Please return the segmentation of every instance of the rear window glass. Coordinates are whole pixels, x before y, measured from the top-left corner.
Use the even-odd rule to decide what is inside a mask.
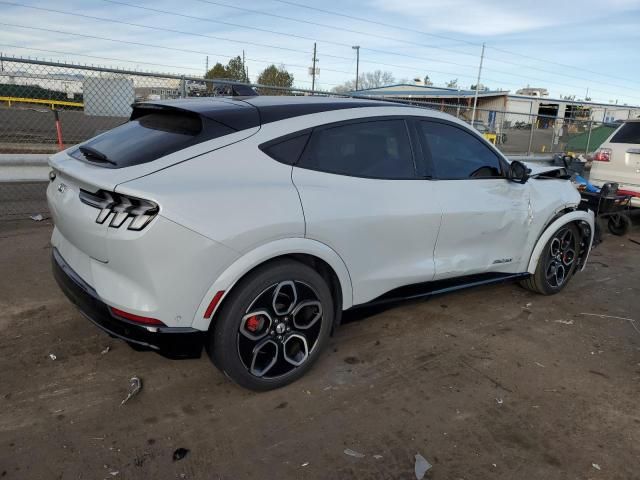
[[[612,138],[611,143],[638,144],[640,144],[640,122],[628,122],[623,125]]]
[[[73,157],[110,168],[120,168],[147,163],[193,145],[229,134],[235,131],[229,127],[210,119],[192,113],[170,111],[172,112],[156,112],[138,117],[82,144],[76,150],[71,153]]]
[[[261,145],[260,148],[263,152],[279,162],[290,165],[294,165],[300,157],[307,143],[309,132],[277,143],[273,143],[265,145]]]

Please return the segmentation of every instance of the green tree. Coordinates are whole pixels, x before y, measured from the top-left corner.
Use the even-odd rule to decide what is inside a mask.
[[[248,82],[243,62],[240,56],[237,56],[229,61],[226,68],[229,80],[230,79],[243,82]]]
[[[294,80],[294,76],[286,70],[283,64],[279,68],[272,64],[268,67],[264,69],[258,78],[258,84],[265,85],[289,88],[292,87]],[[268,93],[276,95],[285,95],[286,92],[279,90],[270,90],[269,88]]]
[[[446,87],[451,88],[458,88],[458,79],[456,78],[446,83]]]
[[[225,79],[229,78],[227,70],[225,66],[218,62],[206,73],[205,78],[210,79]]]

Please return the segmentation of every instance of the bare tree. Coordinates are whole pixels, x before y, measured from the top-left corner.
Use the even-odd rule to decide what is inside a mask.
[[[358,89],[361,90],[373,88],[377,88],[390,85],[395,83],[395,78],[391,72],[387,71],[376,70],[376,71],[364,73],[360,74],[358,78]],[[355,79],[346,82],[341,85],[335,87],[331,90],[336,93],[347,93],[355,90]]]

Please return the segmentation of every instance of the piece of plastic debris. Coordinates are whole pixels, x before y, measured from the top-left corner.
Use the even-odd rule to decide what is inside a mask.
[[[533,305],[532,304],[531,302],[527,303],[526,303],[525,307],[528,308],[529,308]]]
[[[113,471],[109,472],[111,474],[109,475],[116,476],[119,474],[119,471]]]
[[[44,220],[44,217],[40,214],[35,214],[30,216],[31,219],[37,222]]]
[[[107,346],[106,348],[101,351],[101,355],[103,355],[107,354],[110,350],[110,346]]]
[[[54,361],[58,358],[57,357],[55,354],[51,353],[50,352],[49,357],[50,359]]]
[[[179,448],[174,451],[173,456],[173,462],[181,460],[191,451],[188,449],[183,448]]]
[[[597,470],[600,471],[601,469],[600,465],[595,463],[592,463],[592,467]]]
[[[415,456],[415,463],[414,467],[415,475],[417,480],[421,480],[425,477],[426,472],[432,468],[432,466],[421,454],[417,453]]]
[[[496,398],[496,401],[498,405],[502,405],[503,403],[503,399],[501,398]]]
[[[535,362],[536,365],[542,368],[544,368],[546,367],[542,364],[538,362]]]
[[[497,464],[493,463],[492,466],[495,468],[497,468]]]
[[[302,464],[301,463],[301,467],[305,467],[309,465],[309,462],[306,462]]]
[[[376,459],[381,459],[384,457],[381,455],[375,454],[377,455],[373,455],[373,458]]]
[[[358,452],[348,448],[344,450],[344,454],[358,458],[364,458],[365,456],[366,455],[359,452]]]
[[[129,385],[129,390],[127,396],[122,400],[121,405],[123,405],[129,401],[133,397],[138,394],[142,387],[142,383],[140,377],[131,377]]]

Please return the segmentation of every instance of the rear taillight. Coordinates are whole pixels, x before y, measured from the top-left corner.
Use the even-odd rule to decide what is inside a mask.
[[[110,218],[109,226],[115,228],[120,228],[128,219],[132,219],[126,229],[139,231],[146,227],[157,214],[160,211],[158,205],[151,201],[121,194],[100,190],[94,193],[83,190],[80,190],[79,198],[82,202],[100,210],[96,218],[96,223],[102,224]]]
[[[595,161],[606,162],[610,162],[610,158],[611,156],[612,150],[608,148],[599,148],[595,153],[593,159]]]
[[[166,326],[163,322],[154,318],[147,317],[141,316],[134,314],[118,309],[114,307],[109,307],[111,312],[113,316],[117,317],[137,323],[145,325],[154,326]]]

